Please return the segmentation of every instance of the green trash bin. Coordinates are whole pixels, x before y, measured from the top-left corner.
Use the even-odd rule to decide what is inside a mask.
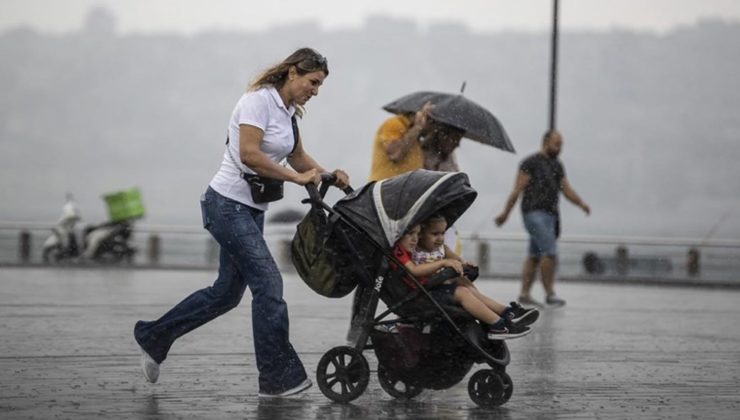
[[[139,218],[144,216],[144,208],[141,197],[141,194],[138,188],[133,188],[104,195],[103,197],[107,205],[110,220],[116,222]]]

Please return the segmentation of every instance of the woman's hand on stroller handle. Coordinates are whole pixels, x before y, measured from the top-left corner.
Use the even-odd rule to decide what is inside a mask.
[[[322,176],[320,172],[316,169],[312,168],[304,172],[299,172],[296,177],[294,181],[297,184],[306,186],[311,185],[315,185],[319,184],[322,180]]]
[[[313,183],[308,183],[304,185],[306,188],[310,197],[314,200],[320,200],[325,196],[329,186],[333,185],[343,190],[347,195],[354,191],[349,185],[349,176],[343,171],[338,169],[330,173],[320,173],[320,182],[318,185]]]
[[[348,174],[344,171],[340,169],[335,169],[331,174],[327,174],[333,176],[334,179],[328,183],[335,185],[337,188],[344,189],[350,186]],[[322,174],[322,182],[324,180]]]

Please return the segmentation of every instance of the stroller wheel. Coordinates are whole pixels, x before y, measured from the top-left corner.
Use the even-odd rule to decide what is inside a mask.
[[[500,374],[504,387],[503,401],[502,404],[509,400],[513,392],[513,382],[510,376],[505,372],[500,373]]]
[[[411,399],[419,395],[423,390],[423,388],[409,385],[404,382],[382,365],[378,365],[377,374],[380,384],[384,391],[393,397],[399,399]]]
[[[483,369],[473,374],[470,379],[468,385],[468,391],[471,398],[476,404],[482,407],[493,407],[498,406],[506,402],[511,395],[513,388],[510,377],[505,373],[500,375],[493,370],[489,369]],[[506,387],[503,375],[507,377],[510,385]]]
[[[339,346],[333,348],[324,354],[320,360],[317,369],[317,383],[322,393],[331,400],[344,403],[354,400],[364,392],[368,385],[370,373],[368,362],[359,350],[348,346]]]

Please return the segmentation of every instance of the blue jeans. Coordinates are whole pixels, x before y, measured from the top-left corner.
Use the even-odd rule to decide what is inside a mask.
[[[264,212],[245,205],[220,195],[209,187],[206,192],[202,206],[204,226],[221,246],[218,276],[213,285],[194,292],[157,320],[148,322],[140,321],[135,325],[134,334],[137,342],[158,363],[164,361],[171,346],[177,338],[236,307],[248,286],[252,294],[252,316],[253,338],[258,371],[260,392],[279,393],[297,386],[308,377],[303,366],[289,339],[289,322],[287,306],[283,298],[283,284],[281,275],[263,237]]]
[[[535,210],[523,214],[524,225],[530,236],[529,247],[529,255],[533,257],[540,257],[544,256],[557,257],[556,226],[557,216],[551,213],[540,210]]]

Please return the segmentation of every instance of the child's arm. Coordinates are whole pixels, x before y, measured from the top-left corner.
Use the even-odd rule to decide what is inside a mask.
[[[451,267],[456,270],[459,274],[463,274],[462,265],[460,261],[452,259],[444,259],[436,261],[417,265],[410,261],[405,263],[405,267],[416,277],[425,277],[433,274],[442,268],[447,267]]]

